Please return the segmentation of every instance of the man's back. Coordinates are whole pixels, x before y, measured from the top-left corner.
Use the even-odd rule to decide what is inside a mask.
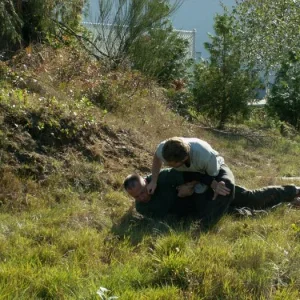
[[[147,203],[135,201],[137,211],[143,215],[158,218],[164,217],[173,210],[176,204],[177,199],[178,199],[176,187],[184,183],[182,172],[177,171],[173,169],[165,169],[160,172],[158,179],[157,188],[154,193],[155,194],[151,195],[151,200]],[[151,181],[151,176],[149,176],[145,179],[149,182]]]

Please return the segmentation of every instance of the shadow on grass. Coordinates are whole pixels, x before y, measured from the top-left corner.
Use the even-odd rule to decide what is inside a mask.
[[[185,232],[197,236],[204,232],[204,228],[201,228],[199,219],[192,217],[179,218],[174,215],[169,215],[162,219],[155,219],[144,217],[130,210],[121,218],[119,222],[112,226],[111,233],[121,239],[128,238],[132,245],[136,245],[142,241],[145,236],[159,236],[167,234],[174,231],[179,232]]]
[[[186,216],[180,218],[174,215],[169,215],[163,219],[155,219],[144,217],[136,213],[132,210],[129,210],[119,221],[117,224],[113,225],[111,233],[120,239],[124,239],[128,238],[132,245],[136,245],[142,241],[145,236],[159,236],[167,234],[171,232],[184,232],[188,234],[193,238],[199,238],[200,235],[208,232],[214,229],[219,220],[219,218],[210,223],[205,225],[201,223],[201,220],[195,216]],[[242,208],[230,207],[227,212],[222,215],[229,215],[233,217],[233,220],[237,221],[241,219],[252,218],[259,218],[267,216],[269,212],[273,211],[283,204],[281,203],[265,210],[255,210],[245,207]]]

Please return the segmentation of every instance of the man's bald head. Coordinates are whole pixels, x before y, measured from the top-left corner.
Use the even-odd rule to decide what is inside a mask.
[[[132,174],[128,176],[127,176],[123,183],[124,188],[128,193],[130,195],[137,201],[146,203],[146,202],[150,201],[151,197],[152,196],[148,194],[146,186],[146,182],[144,178],[137,174]]]
[[[131,189],[136,186],[136,184],[140,183],[144,180],[143,179],[140,175],[136,174],[130,174],[132,175],[128,175],[125,179],[123,183],[124,189],[126,190]]]

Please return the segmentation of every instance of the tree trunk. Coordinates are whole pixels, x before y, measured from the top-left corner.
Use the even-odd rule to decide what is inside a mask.
[[[24,1],[20,0],[16,0],[14,1],[17,14],[21,17],[22,17],[22,10],[23,12],[22,7],[22,2]]]

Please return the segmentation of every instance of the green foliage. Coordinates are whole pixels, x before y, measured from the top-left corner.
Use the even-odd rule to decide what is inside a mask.
[[[21,42],[20,31],[22,26],[22,22],[17,13],[14,4],[15,3],[11,0],[3,0],[0,4],[0,29],[1,27],[0,34],[1,41],[0,44],[0,52],[4,48],[8,48],[10,42],[14,44],[19,43]]]
[[[280,120],[285,121],[289,123],[294,126],[298,130],[300,130],[300,61],[296,61],[283,65],[280,70],[277,74],[275,82],[271,89],[270,95],[268,98],[268,102],[267,106],[272,115],[278,116]]]
[[[0,50],[4,51],[11,50],[15,50],[19,48],[21,44],[27,46],[31,43],[44,41],[50,35],[54,35],[58,34],[56,25],[52,20],[59,20],[71,26],[75,32],[78,27],[80,22],[83,9],[87,2],[86,0],[74,0],[70,1],[54,0],[43,0],[23,1],[19,0],[15,1],[5,0],[0,3],[0,38],[1,36]]]
[[[186,58],[188,42],[182,38],[180,38],[177,32],[173,31],[172,27],[168,26],[167,28],[153,28],[148,31],[148,33],[140,37],[135,41],[130,50],[130,60],[132,64],[132,67],[139,70],[148,76],[156,78],[161,85],[166,85],[176,79],[186,77],[187,71],[191,64],[191,61]]]
[[[299,33],[300,27],[299,17],[300,13],[300,5],[299,1],[291,0],[264,0],[266,1],[254,0],[250,1],[236,0],[237,5],[233,11],[233,15],[235,19],[235,29],[240,41],[240,48],[245,62],[256,66],[263,70],[275,69],[288,59],[291,53],[298,53],[300,45]]]
[[[175,82],[175,87],[167,90],[166,95],[168,97],[170,105],[172,109],[173,110],[180,115],[187,118],[190,118],[191,113],[190,112],[191,108],[193,105],[193,95],[190,90],[191,89],[185,88],[180,88],[179,91],[176,87],[176,83],[177,83],[184,86],[184,81],[180,80],[180,81]]]
[[[225,123],[232,119],[233,117],[246,116],[249,110],[248,103],[254,99],[255,95],[255,89],[259,83],[257,75],[255,72],[244,67],[241,61],[241,55],[238,43],[233,31],[233,18],[225,11],[224,15],[217,15],[215,18],[215,27],[216,36],[210,35],[211,43],[206,43],[205,46],[210,53],[210,62],[201,62],[196,66],[195,73],[195,81],[193,90],[195,99],[195,105],[199,112],[206,115],[218,123],[218,128],[223,128]]]
[[[104,26],[95,26],[96,35],[95,40],[97,46],[93,47],[93,51],[98,53],[99,57],[107,57],[114,67],[119,65],[129,58],[132,47],[136,47],[136,43],[138,39],[143,39],[143,35],[150,34],[152,39],[155,38],[157,41],[157,35],[163,33],[154,29],[158,30],[164,28],[168,21],[169,16],[176,10],[182,1],[180,0],[176,0],[171,5],[169,0],[132,0],[134,1],[120,0],[112,1],[108,0],[100,1],[99,3],[99,15],[97,23],[104,24],[112,24],[108,27]]]
[[[34,139],[38,140],[40,145],[48,146],[59,145],[63,145],[67,143],[73,142],[78,139],[87,128],[95,127],[97,124],[91,113],[91,103],[88,99],[84,97],[68,104],[61,104],[56,97],[40,97],[38,103],[33,104],[31,101],[28,101],[28,91],[16,88],[9,91],[6,89],[2,89],[2,94],[0,98],[3,110],[6,111],[7,117],[11,122],[15,122],[26,129]],[[81,119],[81,124],[76,124],[76,119]],[[67,106],[70,110],[66,111]]]

